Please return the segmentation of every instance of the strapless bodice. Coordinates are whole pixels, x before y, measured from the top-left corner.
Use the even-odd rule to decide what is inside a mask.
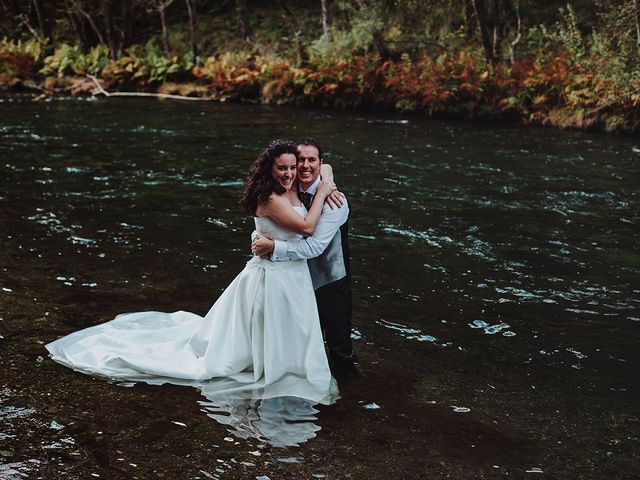
[[[303,237],[302,236],[282,227],[269,217],[254,217],[256,231],[261,234],[268,235],[275,240],[297,240]],[[302,216],[306,215],[307,211],[304,206],[294,206],[293,208]]]

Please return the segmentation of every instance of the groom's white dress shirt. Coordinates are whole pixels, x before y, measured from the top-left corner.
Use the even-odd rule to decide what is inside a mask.
[[[345,197],[341,208],[332,208],[325,202],[322,212],[313,236],[298,240],[287,241],[279,240],[275,240],[275,244],[271,259],[273,261],[287,261],[313,258],[319,256],[326,248],[340,228],[347,221],[349,214],[349,207]],[[318,177],[314,183],[304,192],[315,195],[316,191],[321,179]]]

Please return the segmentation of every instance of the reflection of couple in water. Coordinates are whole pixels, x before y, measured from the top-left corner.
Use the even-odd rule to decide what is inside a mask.
[[[280,140],[272,141],[251,166],[240,202],[246,213],[254,217],[256,229],[251,246],[254,256],[222,294],[204,317],[185,311],[171,313],[139,312],[119,315],[111,321],[73,333],[46,345],[54,360],[82,372],[115,378],[161,383],[167,382],[199,386],[207,398],[219,406],[236,411],[238,398],[249,401],[246,406],[285,397],[301,399],[299,405],[334,402],[338,389],[330,371],[339,379],[355,367],[351,339],[351,289],[347,235],[349,208],[345,197],[336,190],[331,168],[323,163],[321,148],[313,139],[305,138],[296,143]],[[323,342],[324,332],[332,364],[330,369]],[[280,400],[279,408],[291,407],[291,401]]]

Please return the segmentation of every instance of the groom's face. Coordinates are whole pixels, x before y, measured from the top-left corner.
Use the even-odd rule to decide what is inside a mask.
[[[319,157],[319,152],[316,147],[308,145],[298,145],[297,170],[298,181],[301,187],[306,190],[317,179],[320,174],[320,169],[322,161]]]

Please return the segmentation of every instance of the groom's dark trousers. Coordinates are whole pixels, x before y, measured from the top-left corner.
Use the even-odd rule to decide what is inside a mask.
[[[351,283],[350,260],[348,240],[348,219],[336,234],[325,251],[318,257],[308,260],[311,273],[315,284],[318,276],[316,272],[324,272],[344,268],[346,276],[321,286],[315,290],[321,326],[324,332],[332,361],[336,364],[352,363],[354,359],[351,336],[352,298]]]

